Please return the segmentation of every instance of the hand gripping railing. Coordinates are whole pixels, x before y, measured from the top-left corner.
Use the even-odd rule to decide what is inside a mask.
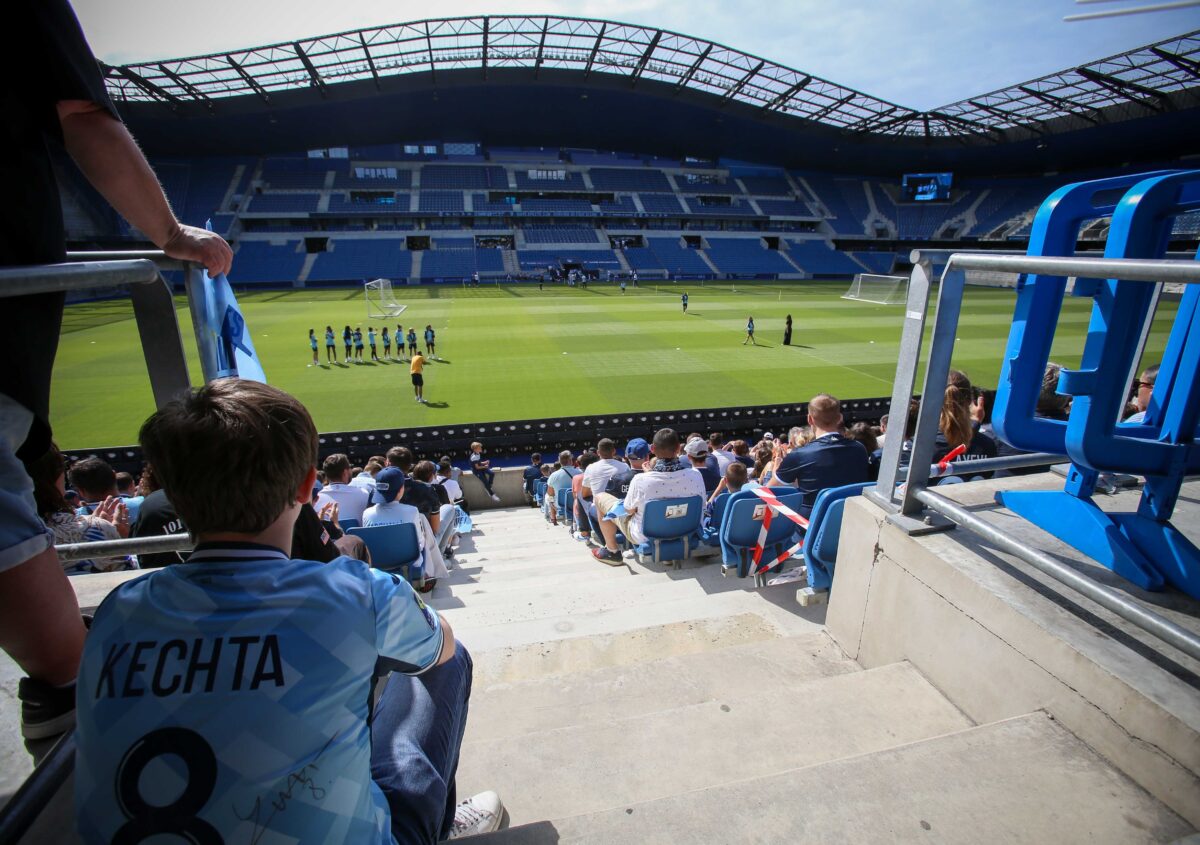
[[[971,530],[1078,591],[1142,629],[1200,660],[1200,637],[1096,581],[1087,579],[1024,542],[1005,536],[957,504],[927,489],[939,417],[963,300],[965,281],[962,270],[979,270],[1093,279],[1117,278],[1130,282],[1200,284],[1200,262],[1157,259],[1121,259],[954,253],[947,259],[938,288],[937,302],[911,453],[905,476],[901,478],[902,437],[886,438],[877,486],[863,494],[890,513],[889,520],[912,533],[932,530],[931,518],[919,519],[924,507],[960,526]],[[890,411],[891,421],[907,421],[920,362],[932,276],[930,260],[915,250]],[[1001,469],[988,459],[958,464],[966,472]],[[1023,456],[1045,464],[1050,456]]]

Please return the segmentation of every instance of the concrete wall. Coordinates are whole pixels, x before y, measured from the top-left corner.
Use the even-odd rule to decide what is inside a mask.
[[[1144,635],[1123,630],[1121,621],[1054,582],[1044,583],[1020,568],[1025,565],[986,548],[964,529],[913,539],[885,521],[884,511],[860,496],[848,501],[827,620],[828,629],[848,655],[867,669],[908,659],[971,718],[982,724],[1039,710],[1048,712],[1144,788],[1194,825],[1200,826],[1200,698],[1195,685],[1195,667],[1175,654],[1150,653]],[[993,490],[976,497],[989,503]]]

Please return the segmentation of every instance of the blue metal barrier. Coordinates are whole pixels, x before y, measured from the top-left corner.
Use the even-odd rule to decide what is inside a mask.
[[[1118,278],[1077,280],[1074,295],[1093,297],[1093,311],[1080,368],[1062,371],[1057,392],[1074,397],[1068,421],[1039,419],[1034,412],[1066,285],[1063,277],[1029,276],[1021,288],[993,416],[997,432],[1018,448],[1064,451],[1073,461],[1063,492],[1006,491],[996,496],[1003,505],[1146,590],[1158,590],[1169,584],[1200,599],[1200,551],[1169,522],[1186,472],[1200,468],[1200,454],[1193,443],[1200,414],[1200,289],[1190,285],[1181,301],[1144,423],[1118,423],[1128,394],[1129,376],[1141,351],[1139,340],[1154,303],[1154,285]],[[1101,191],[1123,188],[1127,191],[1114,206],[1105,259],[1157,258],[1164,256],[1174,216],[1200,208],[1200,171],[1158,173],[1070,185],[1050,196],[1038,212],[1030,244],[1030,254],[1063,254],[1072,250],[1080,222],[1108,210],[1092,205],[1091,198]],[[1132,513],[1103,513],[1091,498],[1099,472],[1125,472],[1147,477],[1139,509]]]

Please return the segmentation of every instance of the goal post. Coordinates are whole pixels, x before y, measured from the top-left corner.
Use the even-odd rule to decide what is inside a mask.
[[[405,310],[406,306],[399,303],[394,298],[391,281],[387,279],[378,279],[364,283],[364,293],[366,301],[368,319],[389,319],[397,316]]]
[[[856,274],[849,288],[841,298],[887,305],[904,304],[907,300],[908,277],[867,274]]]

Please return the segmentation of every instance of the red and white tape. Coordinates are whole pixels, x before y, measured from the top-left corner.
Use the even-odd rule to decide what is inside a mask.
[[[774,559],[766,562],[762,562],[765,543],[774,514],[778,514],[794,523],[803,529],[807,529],[810,521],[780,502],[772,491],[765,487],[750,488],[764,502],[766,509],[763,515],[763,521],[754,551],[753,562],[755,575],[761,574],[776,565],[788,559],[803,548],[803,541],[788,549]]]

